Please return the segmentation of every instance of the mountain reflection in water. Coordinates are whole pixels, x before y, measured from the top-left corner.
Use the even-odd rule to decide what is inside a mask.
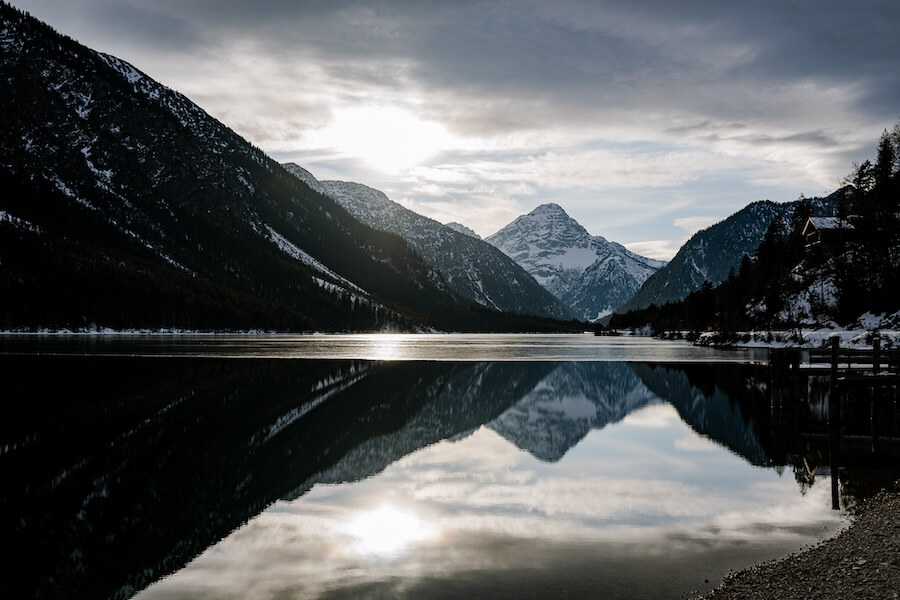
[[[611,362],[390,362],[245,359],[9,356],[0,389],[7,417],[0,426],[2,538],[16,552],[8,562],[3,597],[128,597],[170,573],[179,572],[144,591],[145,597],[311,597],[508,595],[533,598],[564,592],[574,597],[647,595],[675,597],[718,580],[727,569],[786,552],[841,526],[822,485],[803,488],[780,476],[789,443],[772,435],[766,386],[759,367],[723,364],[671,365]]]

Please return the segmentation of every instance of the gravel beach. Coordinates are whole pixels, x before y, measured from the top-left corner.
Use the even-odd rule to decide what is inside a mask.
[[[718,587],[704,598],[713,600],[746,599],[786,600],[791,599],[900,599],[900,488],[896,487],[890,492],[882,492],[862,504],[854,510],[856,516],[850,527],[837,536],[809,549],[785,557],[740,571],[729,577]]]

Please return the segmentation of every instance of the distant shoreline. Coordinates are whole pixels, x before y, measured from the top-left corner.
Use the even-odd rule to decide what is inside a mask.
[[[217,330],[208,330],[147,329],[119,330],[108,329],[92,330],[38,329],[40,330],[8,330],[0,331],[0,336],[52,336],[57,337],[78,336],[89,337],[118,336],[208,336],[231,335],[240,336],[263,335],[308,335],[317,334],[322,332],[297,332],[262,330],[243,330],[239,331]]]

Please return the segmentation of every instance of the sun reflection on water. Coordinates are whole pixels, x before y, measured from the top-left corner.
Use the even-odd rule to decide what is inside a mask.
[[[408,345],[411,336],[404,334],[395,334],[386,333],[368,335],[364,342],[367,347],[367,358],[374,360],[400,360],[409,358]]]
[[[390,556],[402,553],[414,545],[433,538],[436,533],[435,528],[411,512],[385,505],[375,509],[357,514],[344,526],[344,531],[354,539],[352,549],[359,554],[367,555]]]

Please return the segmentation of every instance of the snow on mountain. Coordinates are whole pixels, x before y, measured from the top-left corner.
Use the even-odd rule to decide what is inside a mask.
[[[535,362],[525,363],[503,362],[453,363],[439,362],[392,364],[383,375],[377,372],[369,377],[370,382],[384,376],[386,388],[394,390],[389,409],[397,414],[393,418],[403,423],[366,439],[348,451],[338,461],[302,483],[287,498],[297,497],[315,484],[357,481],[378,473],[395,461],[419,449],[444,439],[461,440],[482,425],[495,419],[537,385],[554,367],[549,363]],[[387,418],[381,411],[373,420]]]
[[[416,213],[390,200],[383,192],[358,183],[339,181],[318,181],[308,170],[289,162],[285,168],[318,192],[333,199],[357,219],[374,228],[397,234],[406,240],[457,292],[481,305],[499,310],[555,318],[570,318],[571,314],[565,305],[539,285],[526,270],[492,246],[471,235],[465,234]]]
[[[628,300],[653,273],[663,266],[665,262],[643,257],[599,236],[592,236],[559,206],[551,203],[539,206],[528,214],[519,217],[486,240],[509,256],[528,271],[544,287],[572,309],[581,318],[595,320],[607,315]]]
[[[599,429],[621,420],[632,411],[659,402],[659,398],[644,385],[627,362],[568,362],[560,365],[545,377],[513,406],[486,425],[517,446],[545,462],[556,462],[587,435],[591,429]]]
[[[457,222],[450,222],[445,224],[445,226],[458,232],[480,240],[482,239],[478,234],[471,229]]]

